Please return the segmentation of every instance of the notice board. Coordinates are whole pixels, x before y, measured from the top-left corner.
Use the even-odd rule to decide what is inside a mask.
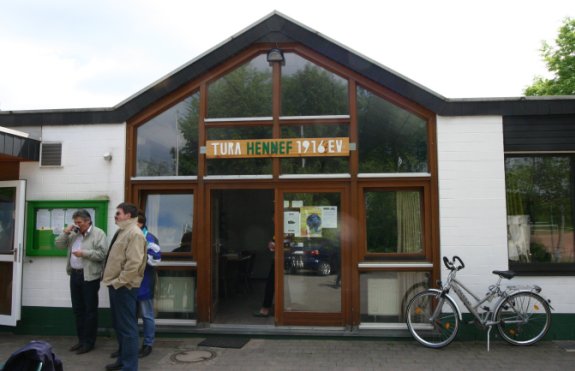
[[[66,226],[73,223],[72,216],[74,212],[80,209],[84,209],[88,211],[92,218],[92,223],[106,232],[107,228],[108,200],[66,200],[64,201],[28,201],[27,205],[26,228],[26,255],[31,256],[67,256],[67,250],[56,248],[55,243],[56,238]]]

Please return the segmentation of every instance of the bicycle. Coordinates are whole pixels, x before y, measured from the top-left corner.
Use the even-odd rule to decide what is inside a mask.
[[[487,328],[487,351],[490,347],[490,334],[492,327],[496,326],[501,337],[509,343],[515,345],[532,345],[544,337],[550,327],[551,319],[551,308],[550,301],[540,296],[541,288],[535,285],[527,286],[509,286],[504,289],[500,287],[502,279],[512,279],[516,274],[511,271],[493,271],[499,278],[496,284],[489,286],[488,291],[484,297],[480,298],[475,295],[456,278],[457,272],[464,268],[465,264],[458,256],[454,256],[450,262],[447,257],[443,257],[444,264],[450,271],[444,285],[439,284],[440,289],[428,289],[415,295],[408,304],[406,311],[406,318],[407,326],[412,336],[422,345],[432,348],[442,348],[451,343],[456,337],[462,317],[459,307],[450,294],[451,289],[474,317],[474,321],[484,329]]]

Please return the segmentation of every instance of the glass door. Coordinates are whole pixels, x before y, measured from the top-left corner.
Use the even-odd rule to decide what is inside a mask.
[[[18,181],[4,181],[0,182],[0,325],[11,326],[15,326],[21,315],[21,298],[22,264],[24,225],[25,187],[25,181],[22,180]]]
[[[197,315],[196,304],[196,289],[197,285],[196,260],[197,252],[193,251],[194,194],[191,190],[166,193],[149,191],[141,195],[145,205],[145,211],[148,231],[158,238],[162,256],[157,268],[154,283],[154,301],[157,323],[169,325],[186,324],[196,320]]]
[[[264,316],[253,315],[265,301],[266,291],[273,299],[274,278],[273,267],[274,255],[268,248],[268,244],[274,237],[274,190],[270,188],[266,189],[248,188],[237,189],[224,188],[210,190],[210,209],[212,292],[212,315],[211,322],[221,325],[270,325],[274,323],[274,315]]]
[[[342,306],[342,253],[343,249],[342,238],[343,229],[342,222],[342,191],[321,191],[315,192],[283,191],[283,221],[282,225],[283,253],[276,248],[276,254],[280,254],[281,268],[280,282],[281,294],[278,298],[282,309],[280,322],[285,325],[337,325],[343,323]]]

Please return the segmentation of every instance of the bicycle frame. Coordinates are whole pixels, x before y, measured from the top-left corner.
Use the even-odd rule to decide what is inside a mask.
[[[481,299],[462,283],[453,277],[447,289],[446,295],[451,288],[464,305],[469,311],[479,322],[483,327],[495,324],[496,323],[490,320],[494,312],[493,308],[497,308],[499,305],[509,294],[505,291],[501,291],[499,287],[500,282],[493,286],[491,290]],[[495,304],[488,307],[481,307],[484,303],[492,301],[495,296],[499,296],[499,300]],[[457,304],[455,308],[459,311],[458,315],[462,320],[462,314]],[[472,297],[475,303],[471,302],[468,295]],[[480,308],[484,310],[484,312],[480,312]]]

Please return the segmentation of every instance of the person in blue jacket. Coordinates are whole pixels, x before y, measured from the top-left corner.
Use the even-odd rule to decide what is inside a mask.
[[[146,217],[141,210],[138,215],[138,225],[142,230],[146,238],[147,244],[147,264],[145,269],[144,276],[138,294],[138,304],[143,323],[143,343],[139,353],[140,358],[148,356],[152,351],[155,335],[155,326],[154,301],[153,299],[156,273],[155,268],[161,260],[161,253],[158,238],[148,231],[146,224]]]

